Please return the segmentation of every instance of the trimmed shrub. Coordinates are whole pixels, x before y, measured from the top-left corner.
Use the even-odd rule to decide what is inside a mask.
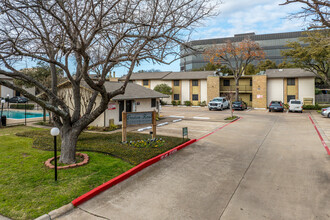
[[[303,108],[305,110],[322,110],[320,109],[325,108],[330,107],[329,105],[321,105],[315,104],[317,105],[304,105]]]
[[[172,102],[171,102],[173,106],[177,106],[177,102],[173,100]]]
[[[160,100],[161,105],[167,105],[167,102],[166,102],[162,100]]]
[[[199,106],[203,107],[207,105],[206,102],[207,101],[201,101],[203,102],[199,102]]]
[[[186,101],[183,103],[187,106],[191,106],[192,105],[191,101]]]
[[[25,105],[26,105],[26,109],[31,110],[35,109],[34,108],[34,104],[11,104],[10,107],[10,109],[25,109]]]

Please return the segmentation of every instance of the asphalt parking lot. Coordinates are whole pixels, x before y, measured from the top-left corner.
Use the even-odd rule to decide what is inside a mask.
[[[249,219],[253,220],[266,219],[282,220],[293,219],[330,219],[330,183],[330,157],[325,150],[308,116],[308,112],[302,113],[270,113],[263,110],[236,112],[242,119],[233,123],[163,160],[147,168],[123,182],[111,188],[83,204],[59,219],[225,219]],[[175,124],[178,128],[182,127],[179,123],[185,123],[197,130],[199,125],[205,128],[203,132],[211,131],[215,126],[211,128],[209,123],[216,123],[220,126],[224,123],[223,118],[228,117],[229,111],[210,111],[203,109],[190,109],[186,111],[169,107],[161,113],[167,116],[183,116],[187,119]],[[312,116],[327,134],[328,133],[326,122],[316,114]],[[192,120],[191,117],[205,117],[205,119]]]

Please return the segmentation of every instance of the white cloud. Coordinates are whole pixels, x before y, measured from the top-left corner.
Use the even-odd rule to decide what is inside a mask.
[[[273,1],[269,0],[224,0],[223,4],[219,6],[221,13],[216,17],[207,21],[203,27],[198,27],[192,37],[194,39],[216,38],[221,37],[229,37],[239,33],[255,32],[257,34],[297,31],[302,30],[304,27],[301,21],[288,19],[288,15],[301,9],[301,4],[296,4],[281,6],[279,4],[284,2],[284,0],[277,0]]]

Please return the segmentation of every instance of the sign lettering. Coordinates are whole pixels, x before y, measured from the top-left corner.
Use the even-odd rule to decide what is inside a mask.
[[[116,108],[116,103],[108,103],[108,110],[115,110]]]
[[[142,112],[140,113],[127,113],[127,125],[131,125],[148,124],[152,124],[152,112]]]

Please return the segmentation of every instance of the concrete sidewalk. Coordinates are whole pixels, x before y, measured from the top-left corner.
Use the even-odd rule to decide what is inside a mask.
[[[330,159],[325,152],[315,131],[306,114],[291,114],[261,113],[246,115],[243,120],[238,121],[148,168],[81,205],[60,219],[228,219],[319,219],[330,219],[330,183]]]

